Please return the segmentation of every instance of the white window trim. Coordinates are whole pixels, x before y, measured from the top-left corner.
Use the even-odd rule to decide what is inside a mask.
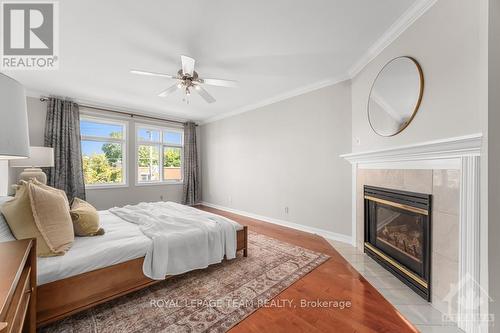
[[[146,123],[136,123],[134,128],[135,132],[135,148],[134,152],[135,156],[135,186],[141,187],[142,186],[169,185],[182,185],[184,182],[184,134],[184,130],[176,127],[160,126],[151,125]],[[140,145],[160,146],[159,159],[159,165],[163,166],[163,147],[181,148],[181,181],[169,180],[163,180],[163,167],[159,167],[159,175],[160,181],[151,181],[139,182],[138,177],[138,149]],[[140,128],[147,129],[156,130],[160,132],[160,141],[156,142],[146,141],[140,141],[138,132]],[[181,133],[181,145],[171,144],[165,144],[163,141],[163,131]]]
[[[85,188],[89,190],[100,189],[125,188],[129,186],[128,179],[128,160],[127,156],[128,146],[128,130],[129,124],[127,121],[119,120],[114,118],[110,118],[85,114],[81,113],[80,117],[80,121],[85,120],[104,124],[119,125],[123,126],[124,130],[122,139],[98,137],[92,136],[87,136],[81,135],[80,141],[94,141],[116,143],[122,143],[122,177],[123,181],[120,183],[112,183],[90,184],[85,184]]]

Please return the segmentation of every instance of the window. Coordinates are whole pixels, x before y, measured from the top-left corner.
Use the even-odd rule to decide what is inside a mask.
[[[85,183],[87,187],[98,187],[122,185],[126,185],[126,123],[118,121],[86,116],[82,116],[80,120],[81,144],[83,167]]]
[[[182,172],[183,154],[183,131],[178,129],[161,128],[143,125],[139,125],[136,130],[137,144],[137,184],[176,182],[174,183],[182,182],[183,178]]]

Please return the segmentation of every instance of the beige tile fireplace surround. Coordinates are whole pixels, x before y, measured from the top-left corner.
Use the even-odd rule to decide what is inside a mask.
[[[484,322],[480,320],[487,312],[487,308],[480,304],[488,303],[482,299],[481,274],[487,264],[485,257],[481,255],[484,233],[481,232],[481,225],[487,220],[481,217],[480,211],[481,177],[480,173],[482,142],[482,134],[470,135],[364,152],[357,152],[340,156],[352,164],[352,188],[356,189],[352,194],[352,244],[361,249],[364,241],[364,226],[363,185],[369,185],[428,194],[433,194],[432,213],[431,290],[432,306],[444,313],[452,315],[459,328],[468,333],[479,332]],[[453,292],[448,294],[451,288]]]
[[[364,227],[364,211],[363,186],[368,185],[427,194],[432,194],[432,222],[431,286],[432,304],[444,314],[447,310],[448,304],[446,297],[450,291],[450,286],[458,282],[459,224],[460,194],[460,170],[453,169],[418,170],[412,169],[357,169],[357,188],[356,195],[357,201],[356,246],[361,250],[363,249]],[[451,305],[456,312],[457,306],[455,301]]]

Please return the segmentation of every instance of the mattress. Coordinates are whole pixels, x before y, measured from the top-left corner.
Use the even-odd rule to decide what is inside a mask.
[[[85,237],[76,237],[72,247],[65,255],[53,257],[38,258],[37,263],[37,275],[38,285],[44,284],[124,262],[145,256],[147,250],[153,242],[141,232],[138,226],[123,220],[107,211],[99,211],[101,226],[105,229],[105,234],[101,236]]]
[[[101,227],[105,230],[105,234],[101,236],[83,237],[76,237],[71,249],[63,256],[37,258],[37,284],[41,285],[91,271],[121,263],[145,256],[148,249],[152,244],[152,240],[143,234],[138,225],[126,221],[113,214],[106,210],[99,212]],[[234,221],[232,221],[236,226],[236,230],[242,230],[243,226]]]

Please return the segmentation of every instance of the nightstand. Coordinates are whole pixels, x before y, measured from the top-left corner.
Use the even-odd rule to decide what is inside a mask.
[[[25,240],[13,241],[0,243],[0,333],[35,332],[36,328],[36,239],[26,239]]]

